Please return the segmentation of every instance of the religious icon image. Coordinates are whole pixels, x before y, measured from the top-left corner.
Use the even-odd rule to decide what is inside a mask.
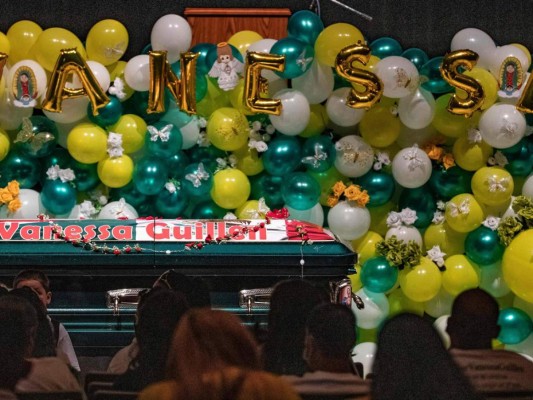
[[[500,68],[499,91],[499,95],[509,97],[515,97],[520,89],[522,85],[523,81],[523,73],[521,63],[516,57],[507,57],[503,62]]]
[[[228,91],[233,90],[238,84],[240,78],[239,74],[243,74],[244,64],[233,56],[231,47],[227,42],[222,42],[217,45],[217,59],[208,74],[211,77],[218,78],[217,83],[221,90]]]
[[[27,108],[36,106],[36,98],[38,94],[37,82],[33,70],[26,66],[20,66],[14,74],[13,83],[13,92],[14,100],[13,104],[17,107]]]

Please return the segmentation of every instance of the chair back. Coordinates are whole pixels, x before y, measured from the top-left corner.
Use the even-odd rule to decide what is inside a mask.
[[[121,391],[115,390],[97,390],[90,398],[90,400],[136,400],[138,397],[138,392]]]
[[[120,374],[98,371],[91,371],[86,373],[84,381],[84,390],[88,395],[88,391],[89,385],[93,382],[109,382],[113,383]]]
[[[57,392],[21,392],[16,394],[18,400],[83,400],[82,392],[78,391],[79,392],[61,392],[55,391]]]

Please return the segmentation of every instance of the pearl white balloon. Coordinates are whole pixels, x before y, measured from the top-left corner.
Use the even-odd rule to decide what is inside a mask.
[[[491,53],[488,69],[496,79],[500,82],[501,78],[501,67],[504,62],[506,58],[513,57],[519,60],[522,68],[523,73],[527,72],[530,64],[527,56],[524,51],[517,47],[513,45],[507,45],[498,47]],[[525,86],[525,80],[524,83]]]
[[[9,70],[7,77],[6,85],[8,90],[11,91],[12,87],[16,86],[17,74],[17,70],[22,67],[31,69],[34,75],[36,87],[32,89],[36,91],[36,101],[39,102],[39,98],[45,93],[47,86],[47,76],[45,71],[40,64],[35,61],[31,60],[21,60],[13,65]]]
[[[284,206],[288,211],[291,219],[307,222],[320,226],[323,226],[324,220],[324,214],[323,209],[320,203],[315,204],[317,205],[305,210],[297,210],[287,205]]]
[[[517,110],[514,105],[501,103],[496,103],[483,112],[479,122],[479,128],[482,137],[485,142],[494,148],[503,149],[511,147],[518,143],[524,137],[527,127],[526,120],[523,114]]]
[[[352,310],[356,316],[356,326],[363,329],[372,329],[378,327],[387,317],[389,313],[389,303],[385,294],[381,293],[374,293],[363,288],[356,292],[356,295],[360,297],[364,304],[364,309],[358,309],[354,302],[351,303]]]
[[[486,265],[480,268],[480,283],[479,287],[483,289],[493,296],[497,298],[502,297],[506,295],[511,291],[504,279],[501,267],[501,261],[495,263],[490,265]]]
[[[366,379],[369,374],[373,372],[373,365],[377,348],[376,343],[370,342],[364,342],[356,345],[352,351],[352,361],[355,363],[361,363],[363,367],[363,379]]]
[[[414,64],[409,60],[403,57],[397,56],[390,56],[384,58],[377,63],[375,67],[375,74],[382,80],[384,89],[383,94],[384,96],[392,98],[401,98],[407,96],[412,93],[417,89],[419,81],[419,75],[418,70]]]
[[[304,130],[309,122],[310,116],[310,108],[309,103],[304,95],[300,91],[293,89],[285,89],[275,94],[273,98],[281,99],[282,106],[282,110],[279,116],[273,115],[269,116],[272,124],[277,131],[289,136],[296,136]]]
[[[34,190],[30,189],[20,189],[19,195],[18,197],[21,203],[21,207],[16,211],[12,213],[8,211],[7,207],[0,207],[0,218],[7,219],[36,219],[39,214],[44,213],[45,210],[40,201],[40,193]]]
[[[419,230],[413,226],[405,226],[401,225],[403,226],[389,228],[386,234],[385,239],[389,239],[393,236],[396,236],[398,240],[404,241],[406,243],[412,240],[415,241],[421,248],[423,245],[423,240]]]
[[[268,92],[270,97],[273,98],[275,94],[283,90],[288,89],[288,80],[281,78],[272,71],[264,70],[263,69],[262,74],[264,78],[268,80]]]
[[[124,70],[124,77],[126,82],[128,86],[137,91],[148,91],[149,89],[150,78],[149,57],[148,55],[137,55],[128,61]]]
[[[443,315],[439,317],[434,321],[433,326],[439,335],[442,341],[445,348],[447,349],[449,348],[451,344],[451,340],[446,330],[449,317],[449,315]]]
[[[348,177],[359,177],[364,175],[372,168],[374,161],[374,152],[371,146],[366,143],[361,137],[354,135],[350,135],[342,138],[336,143],[336,153],[335,166],[340,173]]]
[[[417,188],[422,186],[430,179],[432,171],[432,166],[431,161],[426,153],[417,147],[409,147],[401,150],[397,153],[392,162],[392,173],[395,180],[402,186],[406,188]]]
[[[522,194],[531,198],[532,200],[533,198],[533,174],[531,174],[526,180],[522,188]]]
[[[475,28],[465,28],[455,34],[451,42],[451,51],[469,49],[477,53],[479,56],[476,66],[481,68],[488,69],[491,56],[496,48],[496,45],[493,39],[485,32]]]
[[[424,311],[433,318],[437,318],[443,315],[447,315],[451,314],[451,310],[454,298],[451,294],[450,294],[443,288],[441,288],[438,294],[424,304]]]
[[[194,119],[183,126],[179,128],[181,133],[183,142],[182,143],[182,150],[186,150],[196,145],[200,136],[200,129],[198,125],[198,120]]]
[[[53,112],[42,110],[46,117],[53,121],[57,123],[66,124],[70,124],[78,122],[87,116],[88,105],[90,101],[88,97],[82,96],[84,97],[80,97],[62,100],[61,108],[61,112]]]
[[[333,91],[329,96],[326,105],[326,112],[333,123],[342,126],[353,126],[359,123],[363,117],[366,111],[360,108],[358,109],[352,108],[347,105],[347,98],[351,88],[344,87]]]
[[[118,201],[114,201],[107,204],[103,207],[98,215],[97,219],[117,219],[121,218],[134,219],[138,218],[138,214],[134,207],[129,204]]]
[[[420,129],[425,128],[430,125],[435,114],[435,100],[432,94],[428,91],[420,87],[413,93],[400,99],[398,103],[398,112],[401,122],[406,126],[412,129]]]
[[[190,48],[192,39],[192,33],[191,28],[187,20],[180,16],[175,14],[167,14],[158,19],[152,28],[151,35],[151,45],[153,50],[167,50],[167,59],[171,64],[179,60],[181,52],[185,52]]]
[[[312,63],[310,68],[302,75],[296,78],[292,79],[292,87],[302,92],[308,100],[310,104],[318,104],[324,102],[331,94],[334,88],[334,75],[332,70],[330,67],[320,63],[315,59]]]
[[[111,81],[109,72],[106,67],[102,64],[98,62],[94,61],[87,61],[87,65],[88,65],[103,91],[105,92],[109,89]]]
[[[22,118],[29,117],[33,114],[33,107],[23,108],[19,107],[15,107],[13,103],[13,97],[9,94],[7,88],[3,95],[0,99],[0,128],[7,130],[14,130],[18,129],[22,122]]]
[[[353,205],[346,201],[341,201],[330,209],[327,218],[329,229],[342,240],[354,240],[363,236],[369,229],[371,221],[370,213],[367,208]]]
[[[276,39],[266,38],[265,38],[251,44],[247,49],[247,52],[252,52],[269,53],[272,47],[277,41]]]

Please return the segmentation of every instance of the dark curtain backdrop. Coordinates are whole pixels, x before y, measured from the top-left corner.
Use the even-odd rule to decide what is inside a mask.
[[[431,56],[443,55],[449,48],[449,44],[455,32],[463,28],[474,27],[484,30],[500,45],[519,42],[533,50],[533,0],[521,1],[517,0],[448,0],[375,0],[369,1],[341,0],[347,4],[374,17],[371,23],[327,0],[321,0],[322,18],[326,26],[336,22],[346,22],[356,26],[371,40],[384,36],[390,36],[398,40],[404,48],[420,47]],[[139,54],[144,46],[149,43],[151,27],[160,16],[171,13],[183,14],[185,7],[289,7],[292,12],[309,8],[311,0],[293,0],[289,1],[273,0],[240,1],[234,0],[190,0],[186,1],[154,0],[0,0],[0,31],[5,33],[11,24],[22,19],[34,20],[44,28],[57,26],[71,30],[83,40],[93,24],[103,19],[112,18],[121,21],[128,29],[130,36],[130,44],[126,58]]]

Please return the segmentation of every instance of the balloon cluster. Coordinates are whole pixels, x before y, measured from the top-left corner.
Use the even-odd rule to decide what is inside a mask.
[[[530,122],[528,88],[531,53],[521,44],[496,45],[489,35],[475,28],[463,29],[453,37],[448,55],[430,59],[421,48],[404,49],[394,38],[379,38],[366,45],[362,32],[351,24],[337,23],[325,27],[319,17],[310,11],[298,11],[289,19],[288,36],[277,41],[247,30],[236,33],[223,43],[200,43],[191,47],[192,30],[184,17],[165,14],[154,24],[147,52],[126,61],[121,60],[128,44],[128,33],[120,21],[101,20],[90,30],[85,43],[63,28],[43,29],[31,21],[19,21],[0,37],[0,66],[4,66],[0,86],[0,188],[18,181],[17,207],[1,207],[2,218],[34,218],[41,213],[64,218],[132,218],[149,215],[168,218],[263,218],[270,208],[287,208],[292,218],[327,226],[359,253],[358,274],[352,276],[352,285],[366,305],[355,313],[363,338],[368,340],[386,316],[406,310],[438,318],[449,313],[453,298],[464,289],[480,286],[498,299],[502,307],[500,341],[507,346],[533,355],[533,231],[531,199],[533,195],[533,143]],[[77,69],[52,100],[62,97],[61,113],[50,111],[42,102],[59,57],[75,47],[75,56],[86,61],[87,69]],[[81,89],[95,82],[110,101],[95,103]],[[245,69],[255,62],[270,63],[270,69]],[[191,93],[179,85],[194,77]],[[258,80],[262,90],[249,86],[247,78]]]

